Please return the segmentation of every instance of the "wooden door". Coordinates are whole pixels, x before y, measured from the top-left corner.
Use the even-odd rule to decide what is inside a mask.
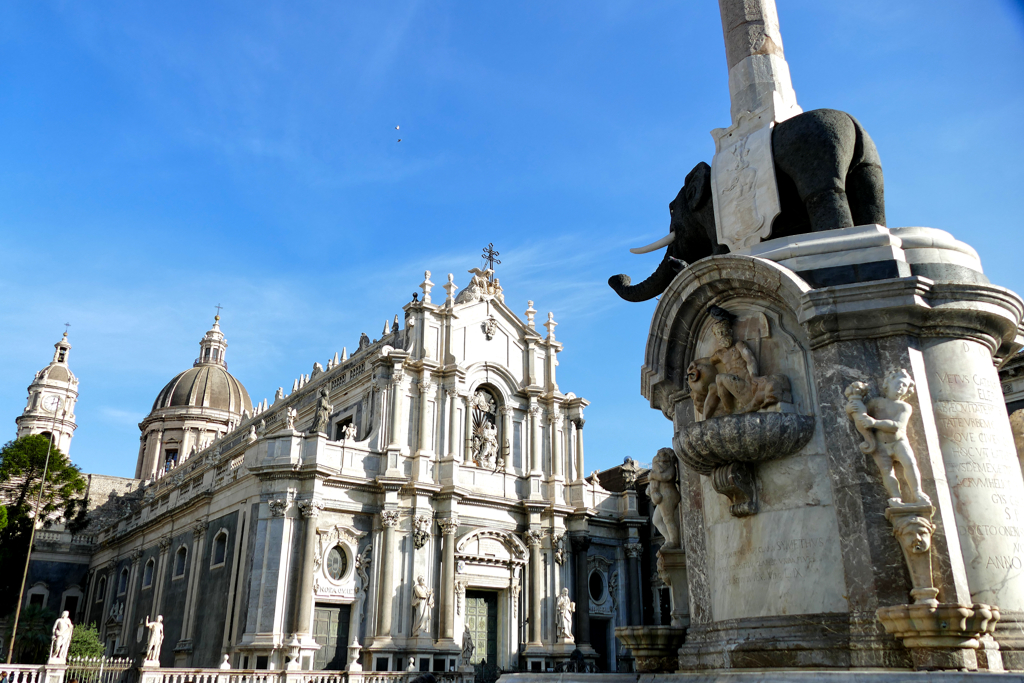
[[[314,640],[322,647],[314,654],[313,670],[343,670],[347,662],[347,651],[349,639],[349,627],[351,612],[351,605],[329,605],[317,604],[314,611]]]

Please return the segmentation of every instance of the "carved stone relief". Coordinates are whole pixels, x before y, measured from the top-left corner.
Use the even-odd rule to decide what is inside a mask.
[[[914,394],[915,382],[905,369],[893,369],[880,381],[881,395],[871,397],[871,387],[865,382],[853,382],[845,390],[846,401],[845,410],[862,439],[860,450],[874,459],[888,497],[888,507],[885,514],[901,547],[911,580],[910,594],[914,604],[881,607],[875,612],[887,631],[901,639],[910,650],[945,648],[953,650],[978,647],[980,636],[993,633],[1000,616],[997,606],[977,604],[939,603],[940,590],[933,585],[931,543],[936,526],[932,521],[935,510],[923,489],[917,461],[907,435],[907,429],[914,407],[906,400]]]
[[[758,510],[756,463],[791,455],[808,443],[814,432],[815,418],[801,413],[810,403],[804,350],[776,319],[759,310],[748,310],[737,313],[712,305],[707,310],[709,321],[703,330],[695,347],[696,358],[686,367],[686,380],[696,420],[677,430],[673,443],[681,461],[696,472],[710,477],[715,490],[730,499],[730,513],[738,517],[755,514]]]

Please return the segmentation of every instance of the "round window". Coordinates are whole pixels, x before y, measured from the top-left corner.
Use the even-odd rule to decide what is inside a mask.
[[[348,556],[344,549],[340,546],[335,546],[328,552],[326,563],[326,571],[329,577],[334,580],[338,580],[346,574],[348,567]]]
[[[595,571],[590,574],[589,584],[590,596],[596,602],[601,602],[604,596],[604,581],[600,572]]]

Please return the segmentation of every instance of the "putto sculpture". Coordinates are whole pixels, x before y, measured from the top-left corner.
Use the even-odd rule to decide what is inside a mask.
[[[680,548],[680,536],[678,522],[678,509],[681,499],[676,480],[675,452],[669,448],[661,448],[655,455],[649,475],[648,494],[655,508],[652,519],[654,525],[665,539],[665,548]]]
[[[913,411],[912,406],[906,401],[914,392],[915,382],[905,370],[899,369],[888,373],[882,383],[884,395],[866,400],[869,389],[865,382],[855,382],[848,386],[844,392],[847,399],[845,410],[864,439],[860,447],[862,452],[873,456],[881,474],[883,483],[889,495],[889,506],[909,504],[931,504],[931,500],[922,489],[920,473],[915,455],[907,437],[907,426]],[[897,479],[896,464],[902,476]]]

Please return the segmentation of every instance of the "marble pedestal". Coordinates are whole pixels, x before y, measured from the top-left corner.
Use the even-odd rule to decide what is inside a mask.
[[[1024,669],[1021,622],[1024,605],[1024,487],[997,378],[996,364],[1020,348],[1018,336],[1024,305],[1019,296],[987,282],[971,249],[937,230],[901,229],[914,249],[905,250],[901,231],[872,226],[839,237],[844,283],[822,287],[770,259],[794,260],[807,271],[831,267],[827,244],[807,244],[830,235],[803,235],[801,244],[775,249],[763,242],[759,258],[736,254],[706,258],[682,270],[660,299],[651,328],[642,375],[643,394],[672,421],[677,436],[697,419],[686,378],[687,364],[714,352],[709,306],[720,306],[735,315],[734,336],[757,356],[760,375],[785,375],[792,383],[792,400],[769,408],[814,417],[814,436],[794,454],[750,466],[758,510],[739,517],[709,477],[688,468],[684,444],[675,438],[680,503],[678,520],[686,553],[685,569],[667,571],[666,582],[687,584],[690,622],[679,656],[680,670],[748,668],[959,668]],[[914,604],[911,572],[885,512],[890,503],[878,464],[860,449],[862,438],[845,409],[844,389],[853,382],[866,382],[877,396],[887,372],[903,368],[915,384],[906,439],[917,459],[924,491],[934,507],[930,577],[940,603],[954,609],[989,604],[1001,614],[992,636],[1001,656],[990,657],[978,638],[914,640],[888,633],[877,612]],[[856,239],[885,242],[886,258],[898,264],[886,277],[858,265]],[[877,252],[863,257],[877,263]]]

